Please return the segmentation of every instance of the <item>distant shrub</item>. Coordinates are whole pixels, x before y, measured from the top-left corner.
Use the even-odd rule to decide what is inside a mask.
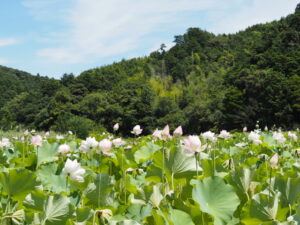
[[[72,131],[77,137],[82,138],[86,138],[89,134],[90,132],[94,130],[95,126],[95,123],[91,120],[87,118],[79,116],[78,116],[68,113],[59,116],[54,125],[52,128],[53,130],[64,133],[70,131]]]

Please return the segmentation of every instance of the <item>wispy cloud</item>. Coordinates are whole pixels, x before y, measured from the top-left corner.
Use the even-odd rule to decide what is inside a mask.
[[[187,28],[191,26],[200,26],[206,23],[204,27],[213,32],[218,33],[229,33],[238,31],[256,23],[268,22],[278,18],[279,15],[285,15],[292,12],[298,0],[289,0],[287,5],[287,0],[230,0],[226,1],[222,0],[113,0],[106,1],[102,0],[64,0],[65,5],[61,5],[61,0],[25,0],[24,5],[29,9],[31,14],[38,20],[46,20],[53,19],[62,23],[65,29],[53,30],[45,35],[49,45],[39,49],[37,52],[38,57],[50,63],[69,64],[88,63],[99,62],[102,58],[120,55],[135,55],[138,50],[148,45],[146,54],[156,46],[165,41],[156,37],[159,33],[172,28],[180,26]],[[195,21],[195,17],[189,16],[194,14],[201,15],[197,17],[198,21]],[[176,33],[171,33],[170,36],[176,35]],[[61,6],[57,11],[57,5]],[[172,40],[166,40],[167,43]]]
[[[78,63],[111,56],[128,52],[143,47],[143,38],[156,32],[164,26],[172,25],[178,22],[176,15],[181,13],[190,12],[207,9],[216,6],[217,1],[205,0],[200,1],[198,0],[154,0],[150,1],[146,0],[112,0],[108,1],[90,0],[74,0],[74,6],[64,12],[68,12],[64,16],[64,23],[68,25],[68,29],[64,33],[64,35],[60,35],[60,44],[55,47],[40,49],[37,54],[55,63]],[[44,5],[49,5],[45,3],[40,3],[31,0],[27,2],[26,6],[31,8],[31,12],[35,9],[39,9]],[[43,9],[43,15],[48,14]],[[153,42],[149,49],[155,44]],[[40,10],[37,15],[41,14]]]
[[[18,41],[14,38],[0,38],[0,47],[3,47],[16,44],[17,42]]]

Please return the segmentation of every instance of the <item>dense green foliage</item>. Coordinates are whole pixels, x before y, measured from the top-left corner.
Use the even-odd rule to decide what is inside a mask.
[[[175,46],[166,52],[164,45],[148,57],[126,60],[106,66],[85,71],[77,77],[67,73],[59,80],[31,76],[26,73],[6,68],[0,66],[0,106],[1,124],[5,129],[17,124],[47,130],[51,128],[61,131],[72,128],[76,124],[80,124],[88,118],[87,130],[106,128],[110,131],[113,124],[117,122],[121,124],[122,134],[128,134],[130,129],[136,124],[141,124],[146,132],[150,132],[156,127],[168,124],[172,127],[181,124],[186,132],[193,133],[209,129],[239,129],[244,126],[252,127],[258,119],[262,125],[273,126],[274,124],[286,128],[297,127],[300,122],[300,11],[298,6],[294,14],[270,23],[256,25],[235,34],[225,35],[215,35],[197,28],[191,28],[183,35],[175,36]],[[60,123],[67,119],[69,123]]]
[[[53,133],[40,136],[35,132],[23,132],[10,139],[0,136],[0,224],[7,225],[37,224],[46,225],[180,225],[291,225],[300,224],[300,158],[300,131],[290,132],[271,131],[267,132],[256,131],[249,133],[228,133],[224,130],[219,136],[209,132],[200,136],[171,137],[165,128],[160,137],[148,136],[124,139],[107,133],[96,133],[94,137],[90,137],[85,140],[77,139],[69,134],[55,138]]]

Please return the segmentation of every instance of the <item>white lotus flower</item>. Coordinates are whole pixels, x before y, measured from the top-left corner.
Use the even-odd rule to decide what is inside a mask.
[[[198,153],[205,149],[201,147],[201,142],[198,136],[194,135],[191,135],[183,139],[184,147],[183,145],[184,151],[184,153],[188,156],[192,156],[196,153]]]
[[[212,131],[208,131],[201,134],[201,135],[204,140],[208,140],[212,142],[218,141],[217,140],[216,136],[215,138],[215,133],[211,132]]]
[[[112,146],[112,142],[111,141],[107,139],[104,139],[100,141],[99,144],[99,146],[100,150],[104,153],[102,154],[108,155],[112,155],[112,152],[111,154],[110,150]]]
[[[183,131],[181,126],[179,126],[174,130],[173,135],[179,137],[177,136],[182,136],[183,135]]]
[[[289,131],[288,133],[288,137],[292,139],[296,142],[298,139],[297,135],[294,133]]]
[[[48,130],[45,134],[45,137],[49,137],[50,136],[50,132]]]
[[[70,146],[66,144],[63,144],[58,147],[58,152],[61,154],[66,154],[70,152],[71,152],[71,150]]]
[[[246,125],[243,129],[243,132],[247,132],[247,128]]]
[[[273,134],[273,139],[279,143],[281,143],[281,144],[285,142],[286,140],[286,139],[281,132],[276,132],[276,130]]]
[[[225,139],[229,139],[231,136],[231,134],[225,130],[222,130],[219,135],[219,137]]]
[[[115,131],[119,130],[119,123],[116,123],[113,127],[114,132]]]
[[[117,138],[112,141],[113,145],[117,148],[121,146],[121,145],[124,144],[123,140],[121,138]]]
[[[85,139],[87,140],[82,141],[80,146],[79,149],[79,150],[83,152],[87,152],[90,151],[98,146],[98,143],[94,137],[89,137],[87,138]]]
[[[242,148],[246,146],[248,144],[246,143],[243,142],[235,144],[236,147]]]
[[[1,149],[3,147],[8,147],[12,144],[11,143],[8,138],[2,138],[2,140],[0,141],[0,145]]]
[[[266,126],[265,125],[264,131],[268,132],[266,131],[268,131],[268,127]]]
[[[85,173],[85,169],[81,168],[80,163],[78,163],[76,159],[73,161],[69,159],[68,158],[62,171],[62,172],[65,176],[69,176],[71,180],[78,182],[84,182],[84,178],[80,175],[83,175]]]
[[[35,135],[37,136],[32,136],[31,139],[31,143],[35,146],[42,146],[43,139],[42,138],[40,135]]]
[[[262,143],[262,141],[260,139],[260,135],[256,132],[251,131],[249,135],[248,136],[248,140],[252,141],[255,145],[263,144]]]
[[[133,134],[137,135],[137,136],[141,134],[143,129],[141,129],[140,125],[136,125],[131,132]]]

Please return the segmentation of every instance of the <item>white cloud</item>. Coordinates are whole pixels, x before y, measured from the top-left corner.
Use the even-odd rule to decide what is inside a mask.
[[[17,42],[17,40],[13,38],[3,38],[1,39],[0,37],[0,47],[3,47],[16,44]]]
[[[292,12],[296,5],[298,0],[286,0],[230,0],[226,1],[222,0],[111,0],[107,1],[101,0],[66,0],[67,5],[62,5],[59,10],[56,9],[61,0],[25,0],[24,5],[29,8],[31,13],[36,19],[41,20],[54,19],[64,25],[65,30],[51,32],[50,41],[51,47],[47,46],[38,50],[37,55],[49,63],[72,64],[96,62],[103,58],[122,54],[127,55],[135,55],[134,51],[139,52],[138,49],[144,48],[148,45],[146,55],[154,46],[158,46],[163,42],[169,42],[173,40],[160,40],[157,37],[158,33],[164,28],[174,31],[169,27],[184,26],[186,29],[192,26],[202,27],[204,22],[206,22],[205,27],[210,31],[217,33],[226,33],[235,32],[257,23],[271,21]],[[191,15],[196,13],[199,14],[198,19],[200,21],[195,21],[195,17],[189,16],[182,21],[184,15]],[[170,33],[170,37],[178,34],[176,33]],[[49,38],[50,33],[46,35],[45,39]]]
[[[181,13],[207,9],[215,6],[216,1],[206,0],[198,1],[200,0],[155,0],[151,1],[147,0],[112,0],[108,1],[90,0],[74,0],[74,7],[65,11],[64,22],[69,28],[65,31],[64,35],[60,35],[60,44],[54,47],[41,49],[38,52],[38,56],[45,57],[53,63],[59,63],[68,64],[85,62],[101,58],[125,53],[143,47],[143,38],[155,32],[162,26],[170,24],[171,25],[177,23],[176,14]],[[37,16],[49,14],[48,12],[40,8],[44,5],[49,5],[44,0],[40,3],[31,0],[26,2],[25,6],[30,7],[31,12],[38,9]],[[61,17],[61,15],[56,16]]]

